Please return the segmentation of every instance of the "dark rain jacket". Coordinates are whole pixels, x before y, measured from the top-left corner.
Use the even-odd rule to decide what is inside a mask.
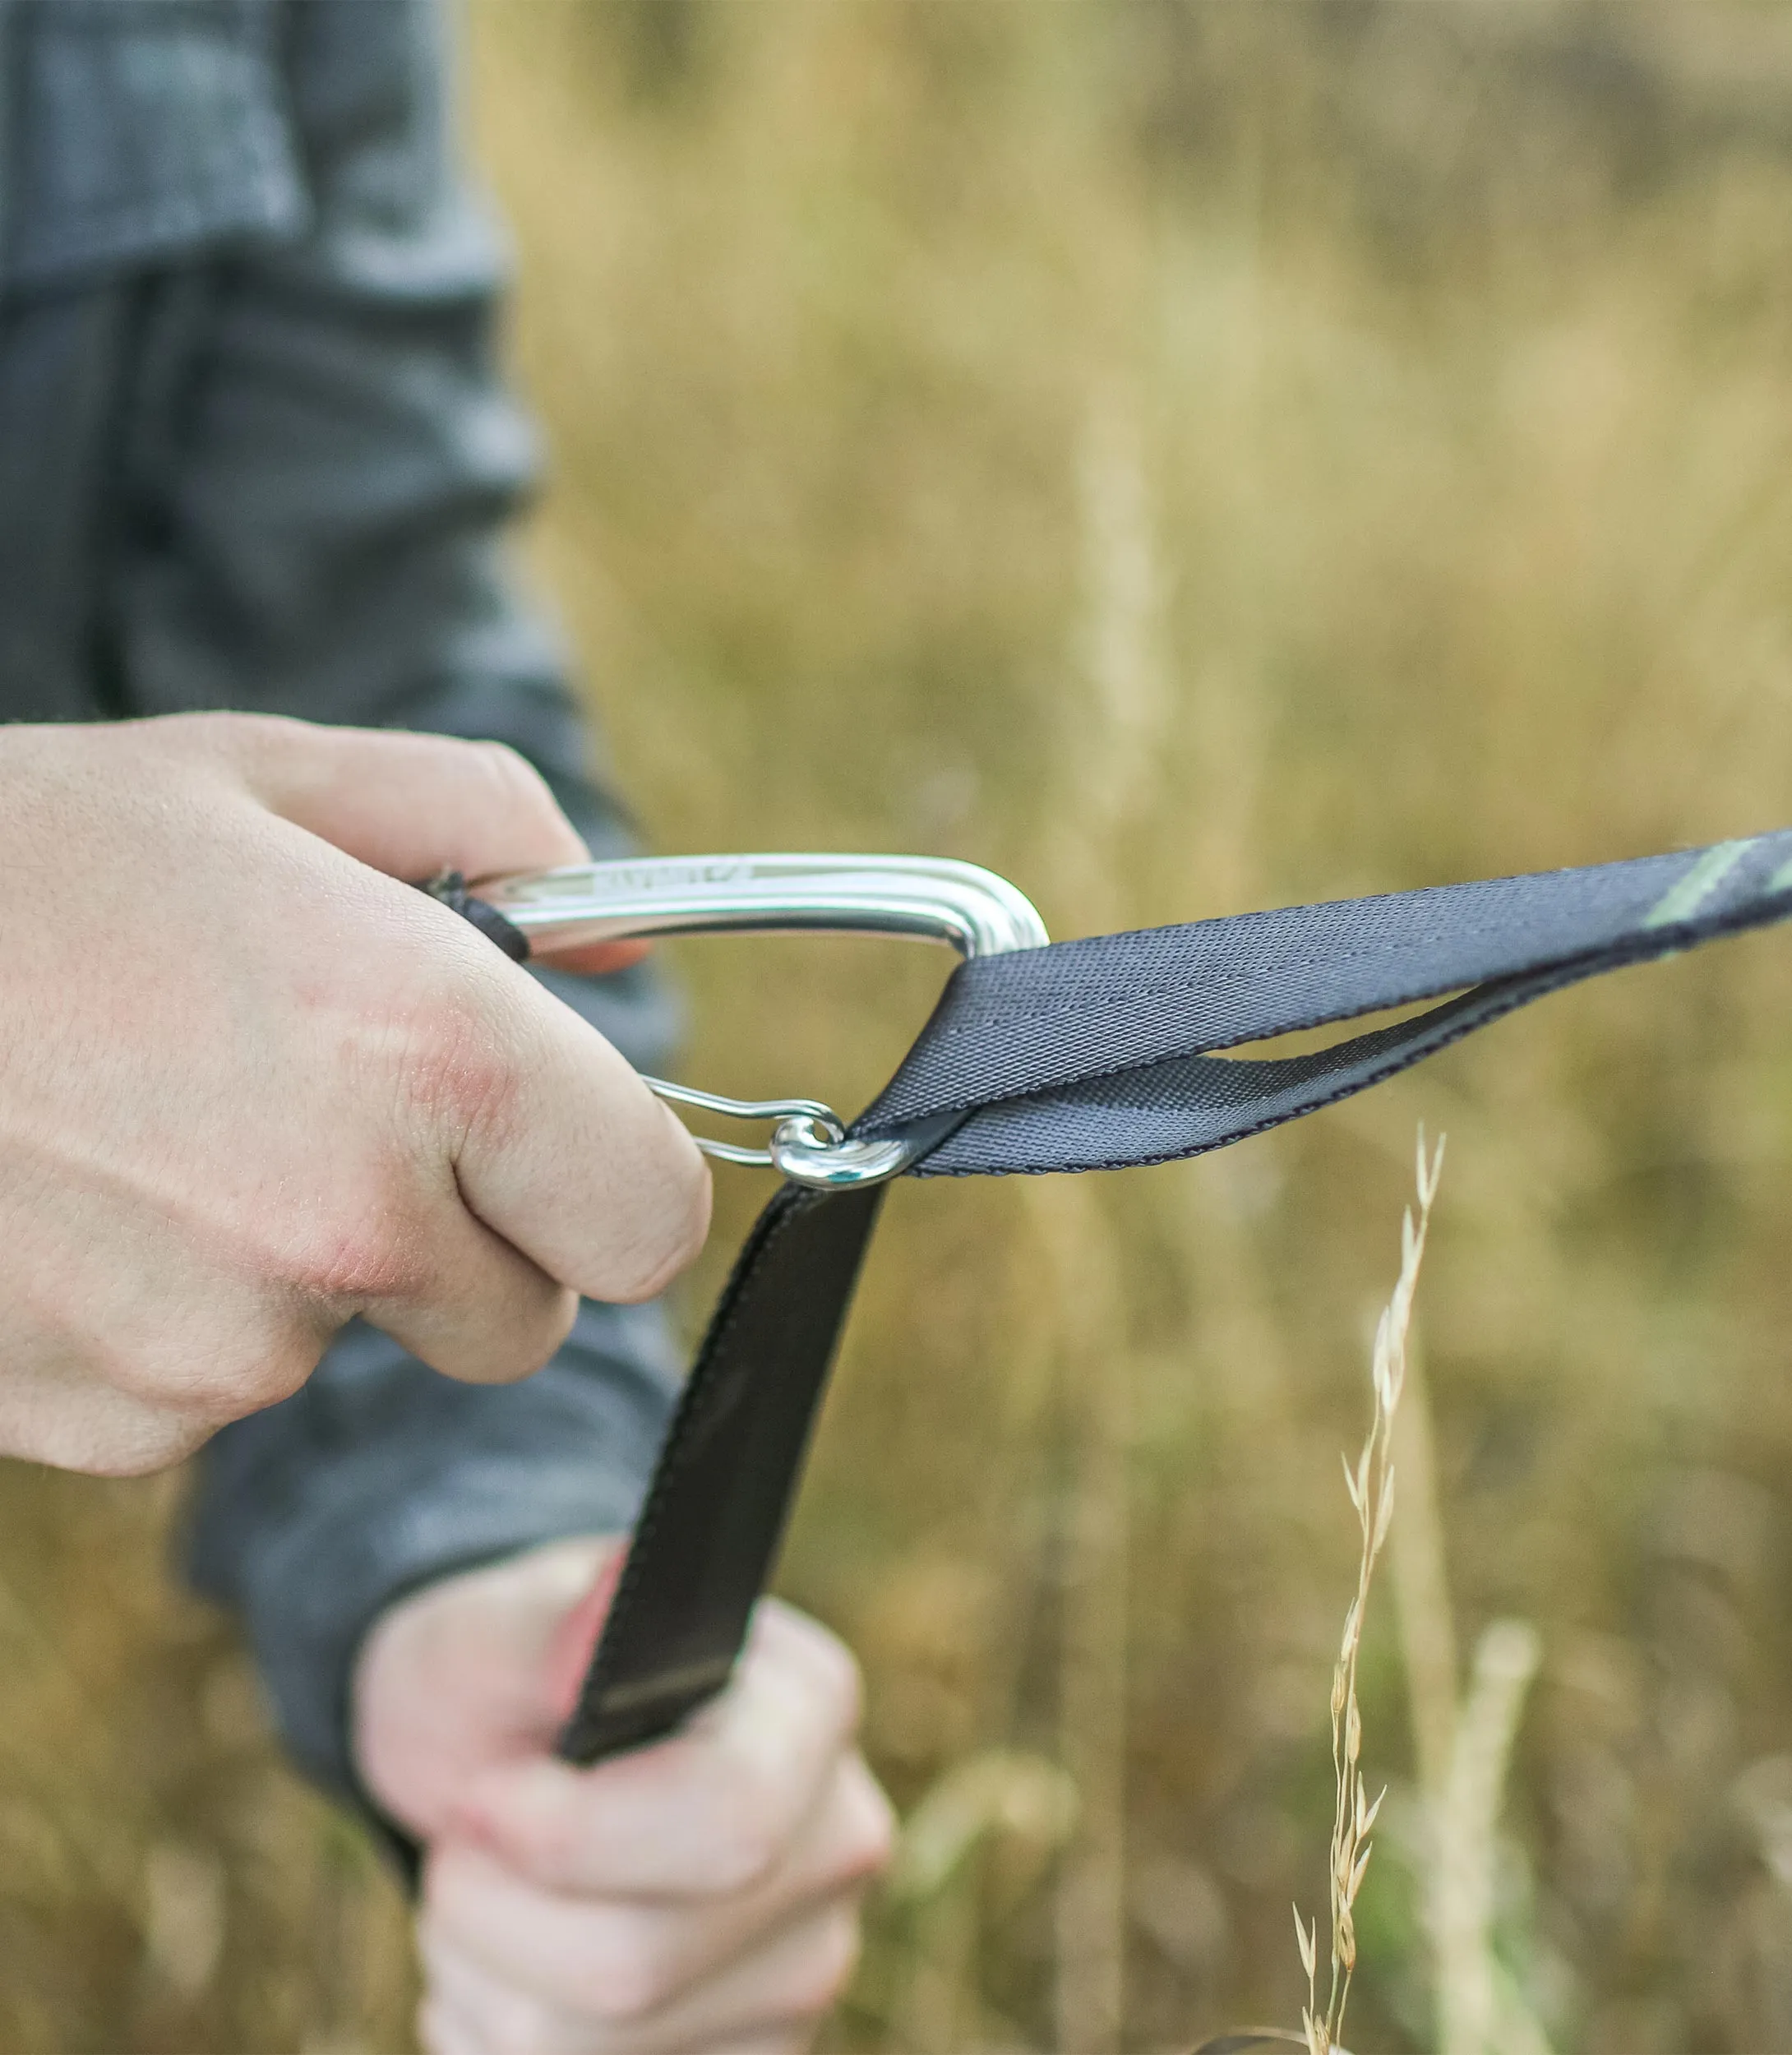
[[[457,173],[446,119],[439,21],[430,0],[0,0],[0,718],[76,721],[222,707],[506,740],[538,765],[598,855],[626,847],[621,815],[593,781],[557,647],[506,576],[498,538],[533,473],[530,432],[493,369],[493,317],[503,266],[492,224]],[[196,1581],[241,1614],[293,1754],[325,1785],[350,1794],[344,1699],[357,1643],[393,1597],[445,1572],[549,1538],[626,1525],[662,1427],[674,1378],[659,1314],[588,1305],[557,1362],[520,1387],[478,1389],[437,1377],[373,1329],[350,1328],[298,1396],[219,1434],[203,1459],[192,1535]],[[657,986],[638,972],[603,981],[548,981],[638,1063],[662,1057],[672,1023]]]

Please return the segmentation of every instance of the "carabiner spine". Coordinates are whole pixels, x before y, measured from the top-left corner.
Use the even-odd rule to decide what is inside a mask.
[[[527,936],[538,954],[597,942],[682,933],[828,932],[905,936],[945,943],[967,958],[1040,945],[1050,940],[1037,910],[1012,884],[985,869],[949,859],[844,854],[760,854],[627,860],[513,875],[478,883],[477,894]]]

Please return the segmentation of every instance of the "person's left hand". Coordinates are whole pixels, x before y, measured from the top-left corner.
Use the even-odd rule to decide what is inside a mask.
[[[355,1673],[354,1736],[358,1766],[370,1794],[427,1848],[418,1941],[427,1981],[419,2031],[430,2055],[787,2055],[802,2050],[849,1978],[857,1954],[859,1900],[889,1853],[892,1813],[855,1745],[860,1689],[852,1656],[819,1624],[774,1600],[761,1602],[746,1652],[728,1689],[669,1739],[580,1771],[551,1753],[613,1587],[617,1545],[573,1540],[446,1580],[393,1606],[370,1634]]]

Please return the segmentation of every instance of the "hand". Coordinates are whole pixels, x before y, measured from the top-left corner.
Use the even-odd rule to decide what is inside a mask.
[[[533,771],[499,746],[242,716],[200,714],[115,725],[0,729],[0,1451],[79,1469],[132,1473],[176,1460],[221,1424],[290,1393],[347,1319],[363,1316],[442,1372],[474,1381],[515,1378],[541,1365],[563,1339],[580,1291],[612,1300],[651,1296],[697,1249],[707,1221],[708,1177],[686,1135],[603,1039],[457,917],[403,882],[452,865],[470,875],[582,860],[582,844]]]
[[[858,1899],[889,1854],[891,1813],[853,1744],[858,1713],[857,1674],[848,1651],[816,1623],[774,1600],[764,1600],[733,1684],[670,1739],[579,1771],[550,1753],[607,1604],[619,1554],[613,1545],[575,1540],[445,1581],[389,1610],[364,1646],[354,1685],[355,1755],[367,1789],[427,1850],[418,1940],[427,1980],[419,2028],[428,2055],[796,2055],[843,1987],[857,1958]]]

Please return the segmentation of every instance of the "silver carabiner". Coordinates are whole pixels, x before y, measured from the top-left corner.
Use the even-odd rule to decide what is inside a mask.
[[[1036,908],[1014,885],[991,871],[952,860],[913,857],[808,854],[761,854],[624,860],[520,874],[478,882],[472,889],[529,940],[532,953],[542,956],[592,943],[677,934],[797,931],[871,934],[945,942],[965,958],[1041,946],[1051,939]],[[922,1154],[932,1138],[870,1140],[849,1138],[843,1121],[824,1102],[805,1099],[738,1101],[649,1077],[644,1080],[660,1097],[741,1119],[774,1121],[769,1148],[751,1149],[699,1135],[697,1147],[723,1161],[774,1167],[792,1181],[820,1189],[875,1184],[900,1174]]]

